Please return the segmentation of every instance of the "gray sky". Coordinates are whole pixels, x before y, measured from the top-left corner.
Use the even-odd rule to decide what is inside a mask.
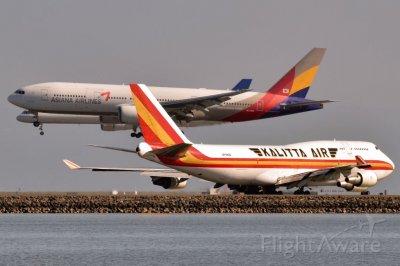
[[[0,190],[14,191],[20,188],[24,191],[92,191],[118,189],[123,190],[164,190],[151,184],[150,179],[134,174],[99,173],[70,171],[61,162],[65,157],[82,165],[139,167],[156,165],[129,154],[85,147],[88,143],[136,148],[138,140],[129,137],[129,132],[102,132],[97,125],[45,125],[45,136],[39,136],[38,130],[31,125],[18,122],[15,118],[22,110],[8,103],[6,97],[20,86],[47,81],[60,81],[117,84],[137,82],[155,86],[199,87],[226,89],[233,86],[240,78],[253,78],[252,90],[263,91],[270,87],[291,67],[313,47],[324,47],[328,49],[316,79],[308,95],[312,99],[335,99],[341,102],[327,105],[323,110],[284,117],[244,123],[184,130],[188,138],[195,142],[222,144],[284,144],[312,140],[334,139],[343,140],[362,140],[374,142],[398,165],[399,159],[399,100],[400,38],[398,33],[400,1],[206,1],[1,1],[0,6],[0,74],[1,79],[0,102],[3,124],[0,129],[1,153]],[[387,189],[391,193],[400,193],[400,182],[397,171],[371,191]],[[188,189],[206,189],[210,184],[192,179]]]

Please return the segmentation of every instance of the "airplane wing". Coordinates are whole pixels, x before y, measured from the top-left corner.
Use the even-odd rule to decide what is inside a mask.
[[[338,166],[338,167],[325,168],[293,175],[280,177],[275,184],[278,186],[286,186],[289,188],[306,186],[308,182],[313,181],[325,181],[333,179],[336,180],[340,174],[346,175],[350,174],[351,170],[355,167],[360,168],[368,168],[372,166],[363,160],[362,156],[355,156],[356,160],[356,164]]]
[[[233,87],[232,90],[235,91],[248,90],[251,84],[252,80],[253,79],[243,79],[239,81],[236,86]]]
[[[250,90],[244,89],[242,90],[229,90],[228,92],[206,96],[196,97],[185,99],[167,102],[162,102],[161,105],[165,108],[169,109],[174,108],[186,108],[188,107],[193,109],[196,108],[205,109],[208,107],[219,104],[228,100],[232,98],[229,97],[234,96],[248,91]]]
[[[169,177],[187,178],[191,177],[187,174],[173,169],[165,169],[143,168],[123,168],[101,167],[82,167],[73,162],[66,159],[62,161],[67,165],[69,169],[74,170],[84,170],[101,171],[106,172],[104,171],[117,172],[138,172],[142,175],[146,176]]]
[[[226,92],[217,94],[198,97],[189,98],[180,100],[165,102],[160,103],[167,111],[171,116],[176,118],[179,120],[190,120],[193,116],[192,110],[201,110],[208,111],[207,107],[208,108],[215,105],[219,105],[224,102],[229,100],[233,96],[241,94],[248,91],[251,83],[253,79],[241,79],[232,89]]]
[[[314,105],[323,105],[324,103],[328,103],[335,102],[337,101],[329,100],[321,100],[319,101],[308,101],[292,103],[281,103],[280,106],[282,106],[284,110],[288,110],[292,108],[307,106]]]

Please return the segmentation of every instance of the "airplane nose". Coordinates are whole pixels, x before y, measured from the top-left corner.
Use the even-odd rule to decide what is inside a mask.
[[[9,95],[7,99],[10,103],[15,105],[16,104],[15,95],[11,94],[12,95]]]
[[[393,161],[385,154],[384,155],[385,158],[383,159],[388,163],[390,164],[392,169],[391,170],[392,173],[395,168],[395,165]]]
[[[390,159],[389,160],[389,164],[391,164],[392,168],[393,171],[395,169],[395,165],[393,161]]]

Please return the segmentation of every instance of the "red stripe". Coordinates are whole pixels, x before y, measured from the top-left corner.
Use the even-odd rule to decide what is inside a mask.
[[[308,161],[317,162],[329,162],[336,163],[338,164],[339,162],[344,163],[351,163],[355,164],[357,163],[355,159],[341,160],[337,158],[332,159],[328,159],[302,158],[261,158],[217,158],[209,157],[194,147],[193,146],[188,150],[190,154],[200,160],[219,161],[271,161],[280,162],[284,161],[299,162],[310,162]],[[382,163],[382,162],[386,163],[387,162],[376,160],[367,160],[368,163]]]
[[[285,169],[289,168],[296,169],[325,169],[340,166],[340,165],[345,166],[346,164],[342,163],[339,165],[337,164],[317,165],[309,164],[305,165],[289,164],[282,165],[278,164],[262,165],[256,163],[252,164],[228,164],[230,163],[222,164],[205,164],[189,163],[183,162],[179,160],[174,161],[168,160],[165,158],[161,158],[160,160],[167,165],[178,166],[190,167],[209,168],[263,168],[267,169],[274,168]],[[367,169],[370,170],[393,170],[391,166],[373,166]]]
[[[347,160],[333,159],[329,160],[319,159],[306,159],[262,158],[212,158],[202,153],[193,146],[189,148],[188,152],[198,160],[211,161],[211,164],[205,164],[187,163],[178,159],[179,160],[170,160],[167,158],[159,158],[166,164],[180,166],[199,167],[220,168],[286,168],[309,169],[323,169],[325,168],[355,164],[357,164],[357,160]],[[368,163],[373,164],[384,163],[388,166],[379,166],[381,167],[373,166],[367,169],[374,170],[393,170],[392,166],[387,163],[388,162],[377,160],[367,160]],[[331,166],[313,166],[312,164],[304,166],[292,165],[293,162],[306,163],[308,162],[313,163],[326,163]],[[257,161],[266,162],[288,162],[288,165],[257,165],[256,163]],[[229,164],[230,161],[237,161],[254,162],[254,164],[239,165],[235,164]],[[225,164],[212,164],[212,162],[220,162],[222,161],[227,163]]]
[[[161,161],[167,165],[179,166],[194,167],[223,168],[285,168],[308,169],[323,169],[333,167],[349,165],[358,163],[356,160],[343,160],[335,159],[331,160],[315,159],[301,159],[257,158],[211,158],[202,153],[192,146],[188,151],[195,159],[211,162],[206,164],[196,163],[188,163],[184,161],[166,158],[160,158]],[[369,170],[393,170],[392,166],[388,166],[387,162],[376,160],[368,160],[367,162],[373,166]],[[257,164],[257,161],[262,162],[286,162],[289,164],[281,165],[276,164],[266,165],[261,165]],[[249,162],[249,164],[244,164],[228,163],[231,162],[238,162],[236,161]],[[385,163],[387,166],[374,166],[372,164]],[[295,162],[300,163],[310,163],[307,165],[303,165],[291,164]],[[314,165],[311,163],[325,163],[325,165]],[[227,162],[223,164],[216,164],[216,162]]]
[[[183,141],[181,138],[175,131],[153,103],[151,102],[147,96],[137,84],[131,84],[131,90],[134,95],[135,98],[136,96],[151,114],[158,122],[160,125],[171,138],[175,143],[182,143]]]

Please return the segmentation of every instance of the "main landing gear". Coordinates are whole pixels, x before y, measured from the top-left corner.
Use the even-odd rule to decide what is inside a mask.
[[[36,121],[34,122],[33,123],[34,127],[38,127],[39,131],[40,131],[40,135],[44,135],[43,126],[43,124],[37,121]]]
[[[309,195],[310,193],[310,191],[308,190],[304,190],[304,187],[300,187],[299,189],[294,192],[294,195]]]
[[[267,186],[247,185],[228,185],[229,188],[236,191],[240,193],[243,193],[249,195],[281,195],[282,193],[282,191],[276,191],[276,187],[274,186]]]

